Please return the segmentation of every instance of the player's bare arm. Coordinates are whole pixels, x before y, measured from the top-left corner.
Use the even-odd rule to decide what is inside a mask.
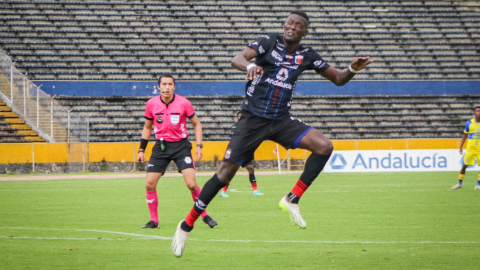
[[[336,69],[330,66],[328,69],[320,73],[324,77],[332,82],[339,87],[344,85],[353,78],[355,74],[348,68],[341,70]],[[351,69],[352,69],[358,72],[364,69],[368,65],[373,62],[368,55],[367,57],[359,57],[352,61],[350,65]]]
[[[192,116],[194,117],[189,118],[190,121],[194,127],[195,138],[196,140],[197,146],[195,150],[195,160],[198,161],[202,159],[203,153],[202,148],[199,146],[198,145],[202,144],[203,138],[202,130],[202,126],[201,123],[196,115]]]
[[[145,119],[145,122],[142,133],[141,138],[147,140],[147,141],[150,139],[152,127],[153,125],[153,120],[151,120]],[[140,162],[144,162],[145,158],[144,156],[144,152],[139,152],[137,156],[137,160]],[[144,148],[143,150],[145,150]]]
[[[459,151],[460,154],[463,154],[463,146],[468,137],[468,134],[466,133],[464,133],[460,144]]]
[[[259,66],[257,66],[253,63],[249,62],[249,61],[257,56],[257,52],[253,49],[249,47],[248,47],[234,57],[233,58],[231,63],[232,67],[242,71],[247,71],[246,80],[252,80],[259,74],[263,74],[263,68]]]

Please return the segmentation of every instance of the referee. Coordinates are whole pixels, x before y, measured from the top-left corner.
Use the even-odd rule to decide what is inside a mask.
[[[141,138],[140,148],[138,152],[137,160],[143,162],[145,159],[144,153],[150,138],[152,126],[155,134],[156,142],[152,150],[152,154],[147,167],[146,184],[146,199],[150,214],[150,221],[141,228],[159,228],[158,205],[158,198],[156,188],[158,182],[160,178],[165,172],[168,165],[172,160],[176,163],[178,170],[183,176],[185,182],[192,195],[194,202],[196,202],[201,190],[196,181],[195,170],[195,165],[191,155],[192,145],[188,140],[188,134],[186,123],[187,117],[194,126],[196,143],[195,156],[195,160],[198,161],[202,158],[202,127],[200,122],[194,111],[192,104],[186,98],[173,93],[176,87],[175,80],[171,74],[162,74],[158,81],[158,87],[160,91],[160,96],[152,98],[147,101],[145,112],[145,123]],[[204,222],[212,228],[218,223],[208,215],[205,210],[201,215]]]

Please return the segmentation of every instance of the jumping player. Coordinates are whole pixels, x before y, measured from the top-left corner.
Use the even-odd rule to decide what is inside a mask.
[[[270,34],[263,36],[252,42],[241,52],[232,59],[232,66],[239,70],[247,71],[246,80],[245,97],[241,105],[242,116],[233,132],[222,162],[213,177],[205,184],[199,197],[194,206],[184,220],[180,221],[172,241],[172,251],[177,258],[182,256],[188,236],[198,218],[205,210],[211,201],[222,187],[228,184],[240,166],[246,164],[253,159],[254,153],[258,146],[265,140],[272,140],[287,148],[300,148],[309,150],[313,153],[307,159],[303,173],[291,191],[281,199],[279,205],[281,209],[289,215],[294,224],[303,229],[307,226],[300,213],[298,205],[299,199],[320,173],[328,160],[333,150],[333,145],[330,140],[317,130],[300,121],[290,118],[289,110],[291,106],[293,92],[299,75],[305,70],[313,70],[338,86],[342,86],[354,77],[355,73],[363,69],[373,61],[366,57],[359,57],[352,61],[348,68],[339,71],[326,63],[319,54],[310,47],[304,47],[300,45],[301,39],[307,35],[309,18],[303,11],[293,11],[288,17],[284,24],[284,35]],[[248,62],[255,58],[255,63]]]
[[[191,103],[186,98],[173,93],[176,87],[175,80],[171,74],[162,74],[158,81],[158,87],[160,91],[160,96],[152,98],[147,101],[145,112],[145,122],[142,134],[140,146],[138,153],[137,160],[141,162],[145,160],[144,153],[151,135],[152,127],[154,127],[156,142],[153,148],[151,157],[147,166],[146,187],[146,197],[151,219],[143,228],[159,228],[158,207],[158,198],[156,188],[158,182],[160,178],[165,172],[168,165],[172,160],[176,163],[178,170],[183,176],[185,182],[192,195],[194,202],[196,201],[201,191],[196,181],[195,170],[195,166],[191,154],[192,146],[188,139],[188,132],[186,126],[186,119],[188,118],[194,127],[196,143],[195,155],[196,161],[200,160],[203,154],[202,149],[202,127]],[[218,223],[208,215],[206,211],[202,213],[202,220],[212,228]]]
[[[466,122],[463,136],[460,145],[459,153],[462,154],[463,152],[463,146],[466,140],[467,142],[466,152],[463,158],[464,164],[460,170],[458,183],[452,187],[452,191],[458,189],[462,187],[463,181],[465,175],[466,169],[469,166],[474,165],[475,159],[477,160],[477,165],[480,165],[480,106],[476,106],[473,111],[475,117]],[[480,171],[479,173],[477,183],[473,189],[480,190]]]

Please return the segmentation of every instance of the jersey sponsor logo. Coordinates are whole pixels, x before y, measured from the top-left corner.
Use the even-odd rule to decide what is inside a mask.
[[[324,66],[325,64],[326,63],[322,60],[318,60],[314,62],[314,66],[318,68],[320,68]]]
[[[192,163],[192,159],[191,158],[187,156],[187,157],[184,158],[184,162],[187,164],[191,164]]]
[[[291,84],[287,83],[285,83],[279,80],[275,80],[271,78],[269,78],[265,80],[265,82],[270,84],[284,88],[291,90],[293,88]]]
[[[283,61],[283,57],[277,52],[278,51],[272,50],[271,55],[272,57],[279,61]]]
[[[227,149],[227,150],[224,157],[225,159],[229,159],[231,155],[231,149]]]
[[[163,122],[163,118],[161,117],[159,117],[156,119],[157,123],[162,124]]]
[[[303,55],[298,55],[296,56],[295,57],[295,63],[299,65],[302,64],[303,60]]]
[[[260,45],[258,48],[259,54],[264,54],[265,53],[265,49]]]
[[[275,63],[277,67],[278,66],[282,66],[292,69],[298,69],[299,65],[292,65],[292,63],[284,61],[285,62],[277,62]]]
[[[248,87],[246,95],[247,94],[248,96],[252,96],[256,86],[260,80],[263,75],[262,73],[261,75],[257,75],[257,76],[252,82],[251,86]]]
[[[276,78],[277,79],[281,81],[284,81],[288,79],[289,74],[288,69],[284,68],[283,68],[277,73]]]
[[[171,115],[170,118],[171,122],[173,125],[177,125],[179,122],[180,116],[178,115]]]

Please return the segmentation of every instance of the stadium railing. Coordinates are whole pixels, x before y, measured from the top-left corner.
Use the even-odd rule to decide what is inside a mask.
[[[57,115],[67,116],[68,112],[56,101],[49,95],[42,91],[39,87],[29,80],[15,68],[9,56],[0,51],[0,79],[0,96],[5,103],[16,113],[35,131],[44,139],[49,142],[66,142],[73,139],[68,134],[68,128],[61,126],[56,120]]]

